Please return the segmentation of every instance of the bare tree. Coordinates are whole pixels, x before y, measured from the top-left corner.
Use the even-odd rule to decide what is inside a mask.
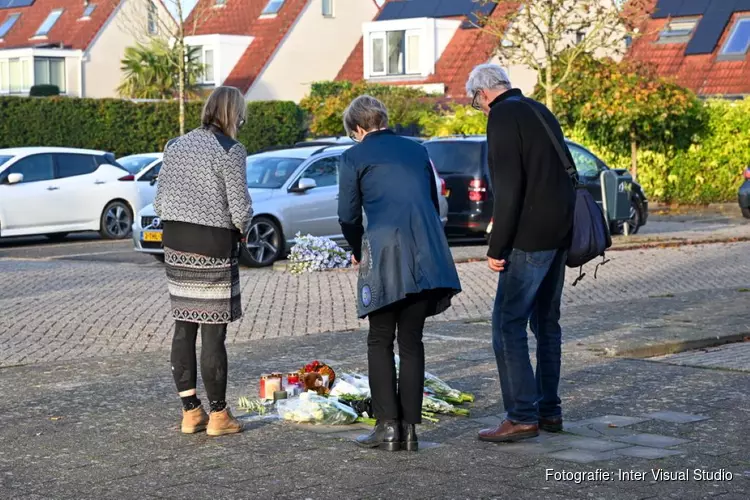
[[[538,80],[545,92],[546,106],[553,109],[553,91],[570,77],[575,60],[583,53],[595,54],[604,52],[610,57],[623,54],[627,48],[626,39],[638,36],[640,28],[649,15],[653,0],[549,0],[481,0],[485,3],[497,3],[492,15],[478,15],[477,27],[498,38],[498,53],[506,63],[526,65],[544,77]],[[558,74],[553,74],[554,61],[560,61],[564,70]]]
[[[186,39],[196,34],[201,26],[211,18],[222,5],[200,0],[190,12],[186,11],[183,4],[185,0],[123,0],[122,14],[119,18],[120,28],[134,36],[138,43],[146,44],[156,39],[164,41],[177,49],[169,52],[172,56],[167,58],[178,78],[179,122],[180,134],[185,134],[185,103],[187,98],[186,85],[186,68],[190,51]]]

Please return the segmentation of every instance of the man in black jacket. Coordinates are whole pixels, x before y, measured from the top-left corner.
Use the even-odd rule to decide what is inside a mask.
[[[570,243],[575,201],[574,185],[541,119],[546,122],[572,164],[573,160],[565,144],[562,130],[554,115],[542,104],[523,96],[520,90],[512,88],[506,72],[497,65],[483,64],[472,71],[466,86],[474,107],[487,113],[488,160],[494,191],[494,221],[487,254],[490,270],[500,273],[493,313],[493,346],[496,356],[507,419],[496,428],[483,430],[478,434],[481,441],[506,442],[537,436],[540,428],[553,432],[562,430],[561,402],[558,393],[561,359],[560,307],[567,249]],[[537,339],[537,370],[535,374],[530,363],[526,328],[529,323]]]

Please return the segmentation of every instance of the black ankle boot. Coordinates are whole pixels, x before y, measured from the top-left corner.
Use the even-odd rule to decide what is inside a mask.
[[[407,451],[418,451],[418,437],[416,431],[416,426],[413,424],[408,424],[405,422],[401,422],[401,448]]]
[[[398,422],[388,421],[378,421],[374,429],[370,434],[360,436],[355,440],[359,446],[367,448],[377,448],[384,449],[388,451],[400,451],[401,430]]]

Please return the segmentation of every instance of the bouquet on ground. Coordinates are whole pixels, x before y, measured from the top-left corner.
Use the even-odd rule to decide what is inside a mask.
[[[305,423],[317,425],[345,425],[354,423],[358,419],[358,415],[352,408],[341,403],[334,398],[328,398],[312,392],[303,392],[298,398],[281,400],[276,403],[279,416],[284,420],[299,423]]]
[[[469,416],[470,413],[468,409],[458,408],[451,404],[445,401],[428,394],[423,395],[422,408],[422,417],[429,421],[438,421],[434,418],[435,414],[444,414],[460,416]]]
[[[297,233],[290,253],[289,262],[290,260],[289,271],[293,274],[300,274],[306,272],[320,271],[339,268],[346,268],[351,266],[351,256],[350,252],[345,251],[332,240],[324,237],[315,237],[309,234],[302,237],[301,233]]]
[[[475,398],[472,394],[462,392],[449,386],[448,384],[436,376],[426,371],[424,384],[426,389],[440,399],[451,404],[462,404],[466,402],[474,402]]]

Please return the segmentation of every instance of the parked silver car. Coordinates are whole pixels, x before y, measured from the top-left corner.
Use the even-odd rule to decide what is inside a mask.
[[[302,144],[295,148],[278,149],[248,156],[247,161],[247,172],[248,186],[253,202],[254,216],[251,227],[246,237],[246,246],[243,250],[242,260],[251,267],[264,267],[285,256],[290,248],[297,233],[308,234],[330,238],[342,245],[346,244],[338,222],[338,172],[342,153],[352,146],[325,145],[307,146]],[[133,227],[134,246],[137,251],[154,254],[158,258],[162,258],[161,225],[151,205],[141,211]],[[444,225],[447,220],[448,205],[444,195],[444,183],[435,170],[435,181],[438,187],[441,218]]]

